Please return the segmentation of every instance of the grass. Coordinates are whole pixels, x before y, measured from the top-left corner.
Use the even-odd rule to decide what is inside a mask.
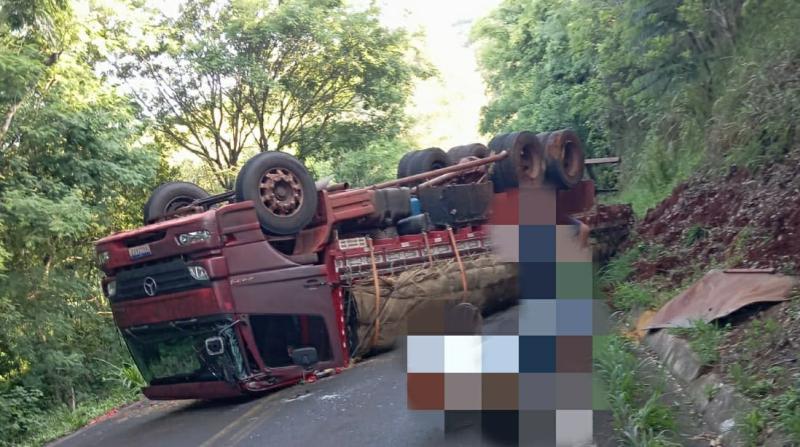
[[[754,409],[747,413],[738,420],[736,424],[740,427],[740,431],[744,438],[744,441],[747,447],[756,447],[760,445],[761,435],[766,427],[766,420],[760,409]]]
[[[637,308],[649,308],[652,300],[652,296],[650,292],[639,284],[630,282],[618,285],[614,292],[613,299],[614,306],[619,309],[625,311],[630,311]]]
[[[673,413],[670,408],[658,401],[662,393],[660,389],[646,386],[643,381],[642,372],[643,361],[639,360],[632,351],[629,342],[620,336],[609,336],[604,343],[599,344],[596,352],[595,363],[596,370],[606,386],[606,391],[616,430],[623,445],[634,447],[666,447],[679,446],[672,439],[676,425]]]
[[[688,247],[693,245],[700,240],[705,239],[708,235],[708,230],[700,225],[695,224],[687,229],[684,234],[683,239],[683,244]]]
[[[651,292],[647,288],[628,280],[634,271],[634,264],[647,250],[646,246],[641,244],[625,251],[608,262],[601,270],[599,274],[599,281],[602,286],[613,290],[613,307],[627,312],[636,308],[649,308],[652,299]]]
[[[769,242],[771,236],[765,234],[763,230],[760,230],[749,225],[740,229],[730,246],[726,255],[725,266],[730,268],[739,265],[743,260],[748,251],[755,247]]]
[[[140,390],[146,384],[138,369],[132,364],[125,362],[119,366],[98,358],[107,371],[104,381],[112,384],[103,396],[81,401],[73,408],[63,404],[33,413],[27,418],[17,418],[16,423],[24,424],[24,430],[18,430],[13,439],[4,439],[0,436],[0,446],[4,447],[8,445],[31,447],[37,447],[77,430],[96,418],[119,406],[136,401],[141,397]],[[19,417],[20,413],[13,408],[4,408],[4,410],[15,412]],[[24,394],[20,394],[21,399],[29,401]]]
[[[688,340],[692,349],[698,356],[703,365],[711,366],[719,362],[719,349],[721,344],[724,339],[729,326],[720,326],[713,322],[709,323],[701,320],[696,320],[690,328],[681,328],[671,329],[671,332]]]
[[[782,337],[783,331],[780,324],[773,318],[753,320],[750,327],[747,331],[747,336],[744,340],[744,347],[748,355],[752,356],[763,350],[779,343]]]
[[[635,270],[635,263],[639,261],[652,262],[665,255],[667,249],[663,245],[644,243],[644,242],[630,248],[609,261],[600,271],[598,281],[602,288],[613,290],[611,303],[615,308],[626,312],[636,309],[650,309],[659,307],[677,294],[680,288],[671,283],[669,279],[663,277],[655,276],[644,282],[635,282],[630,279]]]
[[[43,428],[30,437],[17,445],[28,447],[41,446],[53,440],[70,433],[84,426],[92,420],[119,406],[136,401],[141,397],[138,393],[128,392],[120,392],[104,399],[85,402],[77,406],[74,411],[65,406],[57,408],[43,415],[40,422]]]
[[[633,264],[640,256],[643,250],[643,246],[635,246],[619,254],[609,261],[600,271],[600,283],[605,286],[615,287],[626,282],[634,270]]]
[[[778,429],[789,437],[793,445],[800,445],[800,378],[788,367],[781,365],[774,365],[766,369],[758,366],[756,360],[764,351],[781,342],[785,335],[783,327],[775,318],[754,319],[748,327],[740,345],[741,351],[739,359],[728,368],[728,374],[737,390],[750,399],[756,408],[737,421],[749,445],[762,445],[764,432],[768,429]],[[798,308],[796,304],[789,308],[790,312]]]

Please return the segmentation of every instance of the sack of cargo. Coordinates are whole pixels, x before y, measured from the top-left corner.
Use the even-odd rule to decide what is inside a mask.
[[[374,281],[366,278],[352,285],[351,292],[357,310],[358,332],[358,343],[354,356],[361,356],[373,350],[382,350],[392,347],[400,336],[404,336],[407,317],[416,307],[428,300],[435,300],[453,304],[467,302],[476,306],[484,315],[514,305],[518,298],[517,263],[501,263],[491,253],[462,259],[468,291],[464,291],[459,263],[454,258],[406,270],[396,275],[378,277],[379,296],[376,300]],[[376,304],[380,305],[379,312],[375,312]]]

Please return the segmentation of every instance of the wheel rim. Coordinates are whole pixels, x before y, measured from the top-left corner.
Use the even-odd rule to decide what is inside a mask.
[[[168,214],[176,211],[181,208],[191,204],[195,200],[190,197],[186,196],[181,196],[173,199],[165,206],[164,210],[164,214]]]
[[[271,168],[265,172],[261,179],[260,188],[260,195],[263,203],[270,212],[278,216],[288,217],[297,213],[303,205],[303,190],[299,179],[294,173],[287,169],[283,168]]]
[[[526,145],[520,149],[519,166],[521,171],[524,176],[531,180],[538,180],[541,176],[543,165],[543,161],[535,149],[535,146],[531,144],[530,146]]]
[[[564,170],[569,178],[574,178],[579,175],[580,167],[580,162],[578,159],[577,149],[574,142],[568,139],[563,146],[562,150],[563,164]]]

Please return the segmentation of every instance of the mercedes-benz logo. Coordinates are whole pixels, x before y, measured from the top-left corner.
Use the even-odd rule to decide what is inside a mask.
[[[155,296],[157,289],[157,283],[154,278],[150,277],[146,277],[143,282],[143,288],[145,292],[148,296]]]

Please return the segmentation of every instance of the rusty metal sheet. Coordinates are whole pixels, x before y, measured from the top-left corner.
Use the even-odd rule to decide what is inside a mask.
[[[799,283],[796,277],[762,271],[742,270],[711,270],[702,278],[663,306],[649,322],[647,329],[674,327],[691,327],[693,321],[700,320],[709,322],[728,315],[750,304],[761,302],[775,302],[787,300],[791,289]]]

